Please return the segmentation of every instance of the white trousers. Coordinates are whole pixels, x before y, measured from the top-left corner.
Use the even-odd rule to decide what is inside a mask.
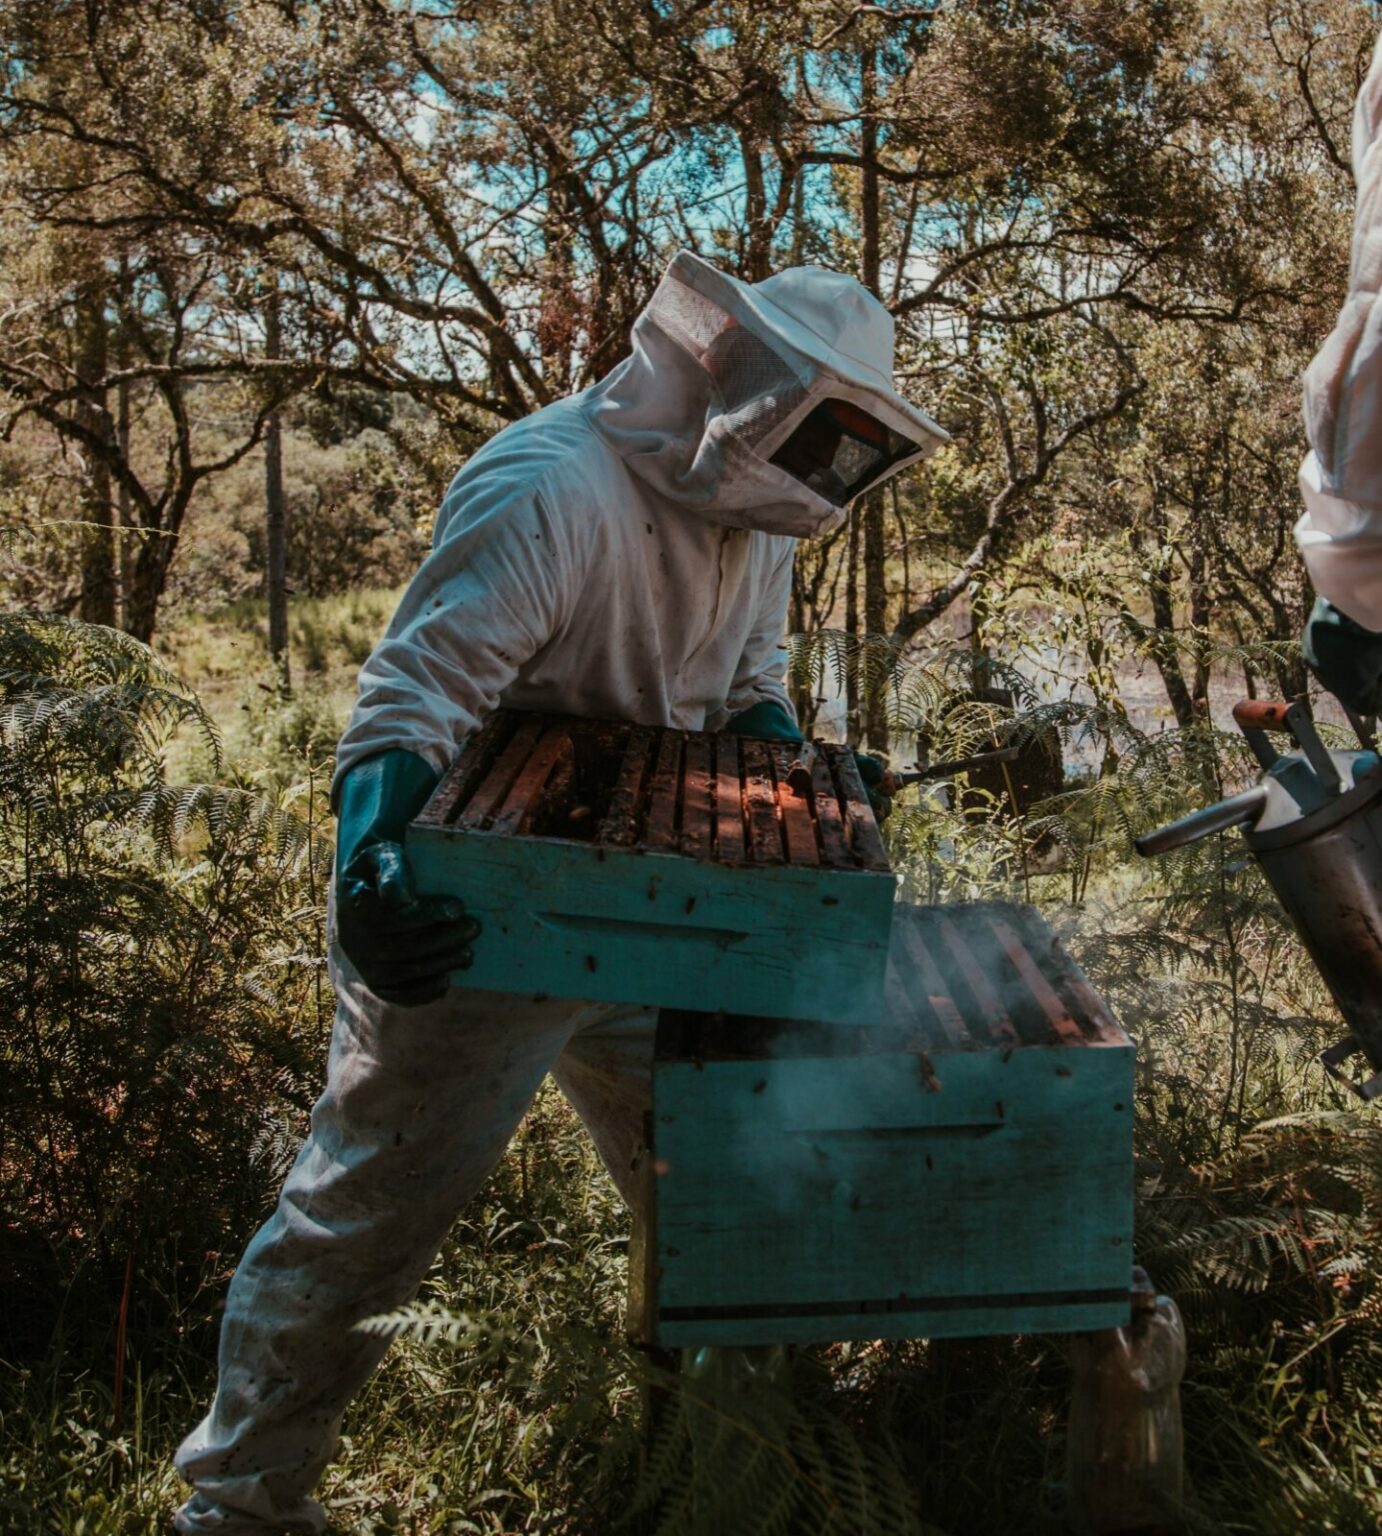
[[[286,1181],[275,1211],[250,1243],[230,1285],[220,1337],[218,1387],[209,1413],[179,1448],[174,1464],[195,1492],[174,1518],[177,1532],[243,1536],[321,1532],[325,1512],[309,1495],[334,1452],[344,1408],[387,1350],[386,1342],[351,1330],[356,1322],[412,1299],[457,1214],[486,1179],[549,1070],[578,1112],[626,1202],[632,1199],[631,1165],[647,1110],[655,1014],[649,1010],[456,989],[436,1003],[401,1009],[373,996],[333,943],[329,963],[338,998],[325,1090],[312,1112],[310,1133]]]

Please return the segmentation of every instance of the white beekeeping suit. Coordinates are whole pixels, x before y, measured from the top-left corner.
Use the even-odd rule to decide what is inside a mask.
[[[789,709],[781,644],[795,539],[836,527],[850,498],[939,445],[945,434],[892,389],[892,318],[857,282],[821,269],[798,269],[746,286],[683,252],[634,328],[632,355],[595,387],[500,432],[457,476],[444,501],[432,550],[360,675],[359,700],[340,747],[338,776],[371,755],[401,747],[442,771],[468,731],[500,703],[683,728],[713,727],[765,700]],[[648,1093],[652,1016],[644,1010],[453,987],[436,1001],[403,1009],[372,994],[337,942],[332,920],[329,962],[339,1001],[324,1092],[275,1212],[251,1243],[232,1280],[222,1329],[219,1385],[210,1413],[178,1450],[177,1466],[196,1491],[174,1520],[179,1532],[247,1536],[322,1530],[325,1512],[308,1496],[334,1450],[343,1408],[385,1350],[353,1325],[410,1299],[458,1212],[486,1177],[549,1070],[577,1109],[625,1198]]]
[[[385,637],[361,670],[358,704],[339,748],[338,774],[381,748],[404,747],[444,770],[464,737],[497,703],[684,728],[718,727],[727,716],[769,697],[788,707],[781,647],[795,540],[837,527],[850,495],[911,463],[945,439],[940,428],[892,387],[893,319],[855,280],[817,268],[792,269],[755,285],[742,284],[686,252],[676,257],[633,331],[633,353],[601,383],[505,429],[466,463],[442,502],[431,555],[413,580]],[[831,399],[856,406],[878,422],[878,445],[845,435],[835,458],[806,483],[772,460],[812,412]]]
[[[1310,448],[1301,470],[1300,481],[1306,509],[1296,527],[1296,538],[1317,592],[1366,629],[1382,632],[1382,136],[1382,41],[1380,37],[1354,113],[1352,155],[1357,194],[1349,292],[1334,329],[1305,374],[1304,415]]]

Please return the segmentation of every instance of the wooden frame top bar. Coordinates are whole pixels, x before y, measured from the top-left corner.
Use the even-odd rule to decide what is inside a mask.
[[[686,856],[731,865],[789,866],[890,873],[887,856],[850,748],[835,744],[771,742],[724,733],[693,732],[500,709],[469,737],[418,820],[424,826],[503,836],[532,837]]]
[[[900,904],[894,908],[885,1009],[876,1022],[849,1025],[734,1015],[714,1016],[666,1009],[659,1048],[702,1060],[863,1055],[919,1048],[928,1052],[1126,1045],[1127,1039],[1037,910],[1013,902],[977,902],[929,907]]]

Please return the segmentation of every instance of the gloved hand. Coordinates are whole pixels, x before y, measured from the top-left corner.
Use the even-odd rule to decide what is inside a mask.
[[[385,1001],[411,1007],[444,996],[449,972],[468,968],[472,961],[471,944],[480,928],[457,898],[417,895],[403,845],[406,828],[428,800],[438,780],[435,771],[421,758],[408,750],[394,749],[361,760],[345,773],[339,793],[335,883],[337,936],[344,952],[374,994]]]
[[[801,743],[804,739],[798,723],[781,703],[771,700],[762,700],[747,709],[731,717],[724,728],[729,732],[759,739]]]
[[[777,701],[762,700],[749,708],[731,717],[725,727],[727,731],[760,739],[794,742],[798,743],[804,740],[799,727],[788,711]],[[854,755],[868,799],[877,821],[881,824],[893,809],[892,795],[896,792],[897,785],[885,761],[877,755],[856,751]]]
[[[893,796],[897,789],[897,783],[884,759],[876,754],[855,751],[855,759],[863,785],[876,819],[881,826],[893,809]]]
[[[1307,622],[1302,639],[1303,656],[1321,684],[1358,716],[1372,716],[1382,711],[1382,635],[1365,629],[1325,599],[1318,598]]]

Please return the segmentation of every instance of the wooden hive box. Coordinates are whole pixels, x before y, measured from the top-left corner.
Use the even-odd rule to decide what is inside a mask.
[[[640,1156],[645,1194],[630,1251],[630,1332],[639,1342],[679,1346],[1089,1330],[1127,1323],[1132,1259],[1132,1047],[1034,909],[983,902],[946,908],[898,907],[893,927],[886,1005],[872,1025],[850,1027],[664,1012],[659,1022],[647,1143]]]
[[[740,737],[499,711],[471,738],[408,833],[407,846],[421,891],[457,894],[482,924],[468,986],[585,999],[802,1017],[869,1018],[880,1008],[895,885],[851,750],[844,747],[759,741]]]

